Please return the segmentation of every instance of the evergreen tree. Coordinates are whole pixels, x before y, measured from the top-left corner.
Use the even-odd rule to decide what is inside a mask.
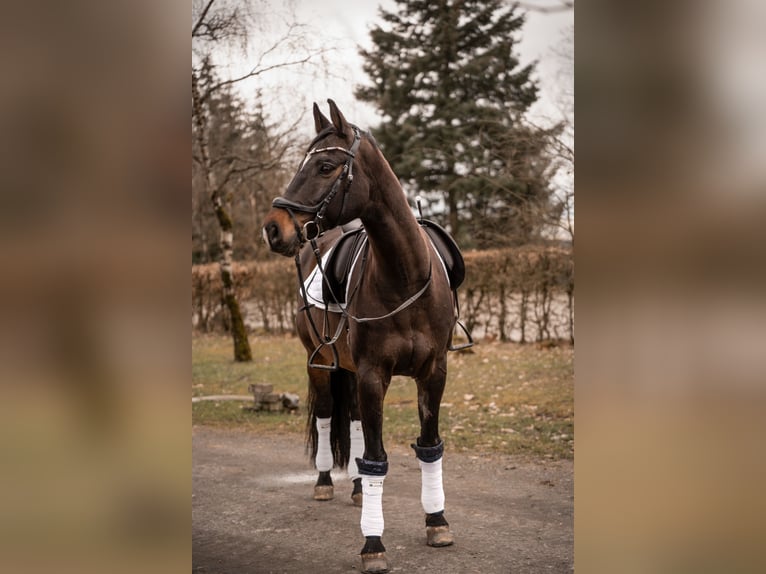
[[[373,49],[361,51],[371,84],[357,87],[356,97],[376,104],[385,118],[374,134],[410,197],[419,192],[438,206],[432,215],[446,224],[462,245],[479,247],[526,242],[534,238],[551,214],[551,192],[548,182],[552,163],[544,142],[547,135],[523,123],[524,114],[538,98],[538,88],[532,77],[534,65],[521,66],[514,49],[525,17],[516,8],[498,0],[398,0],[394,11],[380,10],[384,24],[371,30]]]

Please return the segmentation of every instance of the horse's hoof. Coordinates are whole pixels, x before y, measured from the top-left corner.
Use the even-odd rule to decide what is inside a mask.
[[[361,482],[361,478],[356,478],[352,480],[353,488],[351,496],[352,500],[354,506],[361,507],[363,499],[363,490]]]
[[[427,534],[427,545],[434,547],[442,547],[452,545],[454,542],[454,538],[447,525],[442,526],[426,526]]]
[[[332,500],[334,496],[334,489],[333,485],[316,485],[314,488],[314,492],[313,499],[319,501],[323,501]]]
[[[375,553],[361,554],[362,565],[361,574],[383,574],[389,572],[386,558],[384,552],[377,552]]]

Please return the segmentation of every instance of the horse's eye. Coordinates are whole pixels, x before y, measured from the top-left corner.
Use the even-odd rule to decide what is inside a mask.
[[[332,172],[335,168],[335,165],[329,162],[324,162],[319,166],[319,170],[321,174],[328,174]]]

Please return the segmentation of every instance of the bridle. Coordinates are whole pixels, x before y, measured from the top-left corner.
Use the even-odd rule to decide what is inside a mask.
[[[328,207],[337,194],[344,181],[341,208],[338,214],[342,214],[345,207],[346,198],[353,180],[353,161],[361,142],[361,132],[356,126],[352,126],[354,134],[354,141],[349,149],[338,146],[331,146],[320,148],[316,148],[307,152],[298,171],[300,172],[312,156],[319,153],[331,151],[340,151],[348,155],[341,172],[335,180],[323,198],[316,205],[306,205],[280,197],[275,198],[272,203],[272,207],[285,209],[291,217],[295,226],[301,245],[307,241],[316,238],[327,230],[324,226],[324,218]],[[294,214],[295,211],[305,213],[314,214],[314,219],[307,221],[301,229]]]

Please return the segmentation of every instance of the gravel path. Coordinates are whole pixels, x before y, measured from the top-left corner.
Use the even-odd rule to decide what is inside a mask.
[[[351,485],[342,471],[334,471],[335,499],[326,503],[311,500],[316,475],[305,456],[300,436],[259,435],[248,432],[197,426],[193,428],[193,572],[221,574],[250,573],[352,573],[360,570],[359,552],[364,541],[359,528],[360,509],[350,504]],[[509,456],[480,457],[450,452],[447,438],[444,462],[446,513],[457,543],[447,548],[430,548],[425,545],[424,515],[420,503],[420,472],[412,449],[387,445],[390,466],[384,487],[385,544],[391,572],[437,572],[445,574],[542,573],[573,571],[573,461],[535,461]]]

